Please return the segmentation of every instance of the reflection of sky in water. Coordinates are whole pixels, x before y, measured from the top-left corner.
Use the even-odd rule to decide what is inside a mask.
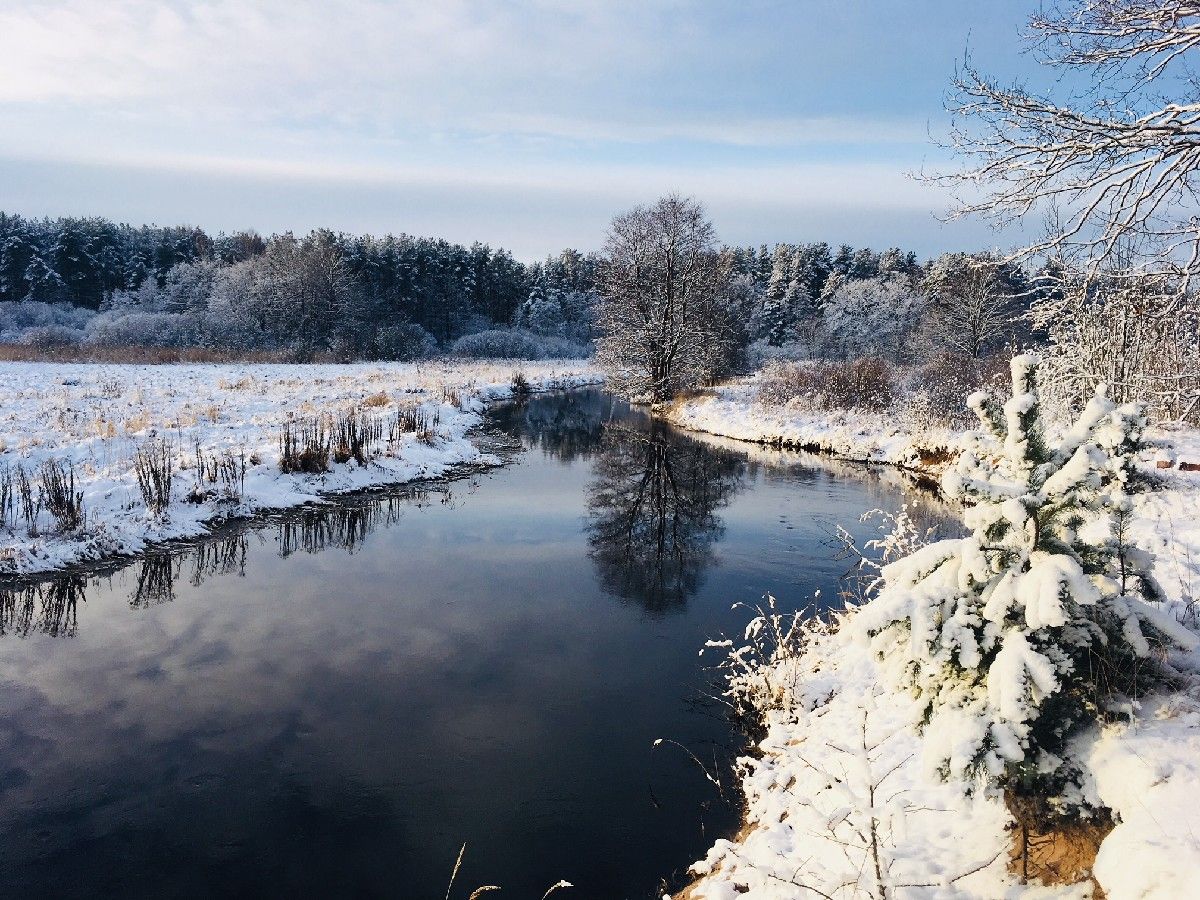
[[[812,469],[769,470],[739,455],[726,504],[712,511],[721,528],[686,604],[652,612],[598,580],[587,501],[597,493],[599,421],[610,413],[600,394],[571,399],[566,434],[550,435],[513,465],[451,486],[452,504],[435,491],[420,505],[400,504],[396,522],[373,530],[351,556],[338,548],[280,558],[277,531],[270,526],[245,535],[245,570],[189,583],[192,561],[184,555],[168,601],[129,607],[147,568],[138,562],[88,587],[73,637],[52,637],[36,629],[0,639],[0,890],[2,894],[164,896],[351,894],[367,896],[441,896],[459,845],[469,843],[459,886],[500,883],[511,897],[537,896],[560,876],[581,885],[574,897],[650,896],[664,877],[698,857],[731,817],[683,755],[649,749],[657,736],[681,740],[705,759],[729,734],[719,718],[689,702],[706,684],[696,653],[706,637],[740,629],[745,617],[729,607],[773,589],[785,603],[802,604],[817,586],[830,592],[844,564],[834,561],[817,518],[848,523],[867,507],[899,505],[898,492]],[[564,427],[560,399],[532,403],[527,421]],[[514,414],[499,419],[514,431],[525,417]],[[682,437],[667,434],[675,459]]]

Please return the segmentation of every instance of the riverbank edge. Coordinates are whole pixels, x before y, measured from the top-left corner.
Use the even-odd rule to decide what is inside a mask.
[[[483,424],[488,405],[512,401],[517,395],[512,382],[476,384],[465,374],[460,383],[447,383],[444,388],[459,395],[454,403],[429,400],[420,405],[443,415],[443,421],[429,445],[421,444],[417,453],[380,456],[365,464],[331,462],[329,471],[318,475],[279,472],[276,459],[263,459],[261,466],[270,469],[259,478],[270,483],[256,495],[245,491],[238,503],[207,510],[182,503],[171,507],[182,515],[155,519],[133,508],[101,507],[101,518],[88,521],[80,532],[71,534],[43,533],[21,537],[14,526],[7,530],[8,543],[0,544],[0,580],[19,583],[79,570],[127,563],[156,550],[203,539],[223,527],[248,527],[258,520],[287,511],[333,503],[343,496],[438,480],[504,464],[496,455],[482,452],[472,438]],[[511,365],[526,378],[521,393],[534,394],[602,386],[605,377],[590,364],[571,366],[572,361],[561,361],[568,371],[541,373],[529,371],[538,364]],[[76,369],[94,365],[97,372],[123,368],[111,364],[58,364]],[[404,394],[410,386],[398,381],[389,387],[396,395]],[[365,401],[379,386],[364,387],[356,402]],[[26,366],[43,368],[46,364],[2,363],[2,367]],[[275,422],[261,429],[272,432],[270,443],[274,443]],[[328,406],[342,408],[349,404],[341,399]]]
[[[1116,813],[1117,827],[1103,840],[1090,878],[1049,887],[1021,884],[1007,869],[994,875],[975,897],[1002,887],[1010,897],[1088,897],[1097,885],[1107,898],[1179,896],[1180,878],[1160,883],[1129,875],[1129,858],[1171,858],[1183,865],[1182,884],[1200,888],[1200,842],[1164,853],[1161,847],[1147,855],[1147,824],[1170,820],[1182,810],[1200,810],[1200,767],[1179,764],[1200,752],[1200,677],[1197,673],[1193,684],[1168,697],[1149,698],[1127,724],[1098,736],[1093,750],[1098,796]],[[840,460],[895,467],[926,487],[937,487],[944,471],[957,458],[965,432],[933,427],[918,435],[877,413],[837,412],[828,414],[759,405],[752,377],[658,407],[656,414],[676,428],[774,448],[797,449]],[[726,900],[733,897],[785,897],[795,883],[781,892],[762,890],[742,875],[755,866],[756,850],[750,846],[773,816],[781,823],[796,807],[790,796],[795,786],[796,746],[821,733],[821,725],[808,729],[802,719],[813,711],[801,705],[794,712],[795,722],[771,709],[760,710],[767,737],[736,762],[744,804],[742,824],[732,840],[718,840],[705,859],[692,866],[693,880],[672,896],[676,900]],[[1157,480],[1156,489],[1137,496],[1133,542],[1155,554],[1158,569],[1186,568],[1166,585],[1170,604],[1180,609],[1195,601],[1192,587],[1200,582],[1200,526],[1189,512],[1200,508],[1200,473],[1191,466],[1200,462],[1200,428],[1152,429],[1142,467]],[[817,640],[805,648],[800,659],[787,662],[808,676],[821,671],[824,690],[842,661],[820,656],[845,650],[830,640]],[[976,828],[1001,806],[998,797],[977,797],[959,810]],[[1008,848],[1007,834],[993,834],[982,843],[999,847],[988,868],[996,868]],[[1119,786],[1131,764],[1155,770],[1155,776]],[[844,665],[850,669],[873,664],[862,656]],[[738,877],[723,878],[728,864],[740,869]],[[907,698],[892,695],[895,706],[904,708]],[[1200,659],[1192,659],[1191,671],[1200,673]],[[1180,771],[1177,776],[1161,774],[1164,768]],[[1177,834],[1170,845],[1189,842]],[[913,737],[911,750],[919,752],[919,739]],[[806,861],[795,858],[797,874]],[[999,821],[1012,821],[1005,810]]]

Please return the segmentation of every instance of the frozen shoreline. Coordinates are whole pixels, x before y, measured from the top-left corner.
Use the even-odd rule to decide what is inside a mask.
[[[34,535],[15,504],[0,528],[0,575],[31,575],[138,553],[156,543],[204,536],[215,523],[320,501],[331,495],[436,477],[459,465],[496,463],[496,458],[481,452],[466,435],[481,422],[485,403],[513,396],[512,374],[521,370],[532,391],[564,389],[602,382],[599,372],[587,361],[499,362],[448,360],[416,364],[372,363],[338,365],[236,364],[122,365],[118,364],[0,363],[0,467],[21,467],[34,476],[47,460],[71,465],[86,519],[78,533],[59,534],[45,509],[37,515]],[[423,440],[411,432],[373,450],[367,464],[335,463],[323,474],[281,473],[279,435],[284,421],[337,413],[357,407],[382,421],[412,407],[439,421]],[[188,502],[183,498],[197,481],[193,458],[197,444],[207,454],[244,453],[248,463],[240,499]],[[151,516],[142,499],[134,469],[136,450],[160,439],[169,442],[174,459],[171,503],[163,517]]]
[[[876,827],[886,848],[884,881],[904,897],[1021,898],[1090,898],[1091,880],[1060,886],[1023,885],[1007,866],[1009,814],[999,796],[966,792],[964,783],[943,783],[927,771],[914,727],[917,703],[884,687],[872,654],[838,632],[811,635],[800,657],[768,664],[759,674],[773,683],[775,702],[759,707],[767,731],[755,757],[740,760],[739,776],[746,801],[744,828],[734,841],[719,840],[693,871],[698,876],[683,897],[718,899],[869,896],[874,857],[860,837]],[[1200,653],[1180,651],[1170,660],[1189,680],[1178,692],[1146,698],[1129,711],[1128,722],[1094,734],[1085,758],[1094,799],[1113,810],[1119,821],[1101,844],[1092,874],[1108,898],[1169,898],[1200,895]],[[845,459],[893,465],[936,477],[954,457],[960,436],[947,428],[911,433],[897,417],[884,414],[819,413],[758,406],[753,381],[748,379],[678,403],[663,412],[678,427],[760,444],[805,448]],[[1173,614],[1191,621],[1200,580],[1200,472],[1176,469],[1180,461],[1200,462],[1200,430],[1154,429],[1140,466],[1160,479],[1157,489],[1137,496],[1133,542],[1152,553]]]

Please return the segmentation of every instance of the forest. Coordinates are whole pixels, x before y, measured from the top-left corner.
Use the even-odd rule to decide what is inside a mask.
[[[250,231],[211,236],[199,227],[129,226],[101,218],[30,219],[0,211],[0,342],[54,355],[137,348],[207,350],[239,358],[253,353],[287,361],[412,360],[445,353],[461,356],[523,358],[586,357],[593,351],[603,255],[568,249],[529,265],[508,252],[478,242],[468,247],[433,238],[353,236],[320,229],[300,237],[290,233],[265,237]],[[940,301],[982,255],[948,254],[923,264],[912,251],[780,242],[771,246],[710,248],[722,261],[721,319],[735,324],[739,368],[778,356],[855,356],[878,353],[899,361],[917,356],[938,330]],[[986,277],[996,285],[987,333],[964,338],[963,350],[975,356],[1018,337],[1018,314],[1033,301],[1022,269],[995,262]]]

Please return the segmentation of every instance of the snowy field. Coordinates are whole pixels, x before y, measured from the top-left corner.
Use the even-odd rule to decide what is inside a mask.
[[[213,522],[317,501],[330,494],[437,476],[457,465],[492,463],[466,437],[488,401],[512,396],[514,372],[521,371],[532,390],[567,388],[601,381],[597,371],[584,361],[520,362],[433,361],[416,364],[289,365],[135,365],[0,363],[0,574],[29,574],[138,551],[155,542],[203,535]],[[285,423],[333,422],[351,411],[380,430],[363,463],[332,460],[324,473],[281,473],[281,429]],[[44,503],[33,510],[33,522],[22,508],[20,473],[28,477],[34,507],[47,463],[74,475],[74,492],[82,495],[82,526],[65,530]],[[171,503],[157,515],[147,508],[135,468],[138,455],[165,449],[170,455]]]
[[[857,637],[852,612],[838,629],[810,634],[802,654],[772,661],[748,674],[741,684],[757,694],[755,705],[768,725],[758,756],[741,760],[740,776],[747,803],[745,828],[734,841],[720,840],[694,869],[701,879],[686,892],[692,898],[875,897],[882,883],[889,897],[991,898],[1092,897],[1086,871],[1064,879],[1084,881],[1064,886],[1023,885],[1009,867],[1010,817],[1000,796],[967,792],[965,781],[941,782],[931,770],[930,747],[913,731],[922,709],[917,699],[889,688],[870,646]],[[1177,692],[1144,698],[1126,711],[1126,722],[1086,735],[1083,778],[1091,800],[1113,809],[1118,823],[1101,844],[1092,874],[1108,899],[1200,897],[1200,652],[1177,650],[1169,658],[1184,680]],[[758,406],[752,381],[737,383],[677,404],[666,415],[682,427],[748,441],[809,447],[847,458],[918,468],[938,475],[958,452],[963,437],[947,431],[913,431],[891,416],[848,413],[827,414]],[[1153,554],[1156,574],[1168,597],[1168,614],[1196,628],[1192,602],[1200,588],[1200,474],[1186,465],[1200,462],[1200,431],[1152,429],[1138,467],[1157,476],[1157,488],[1136,497],[1132,527],[1134,543]],[[753,642],[750,631],[705,651],[717,657]]]

